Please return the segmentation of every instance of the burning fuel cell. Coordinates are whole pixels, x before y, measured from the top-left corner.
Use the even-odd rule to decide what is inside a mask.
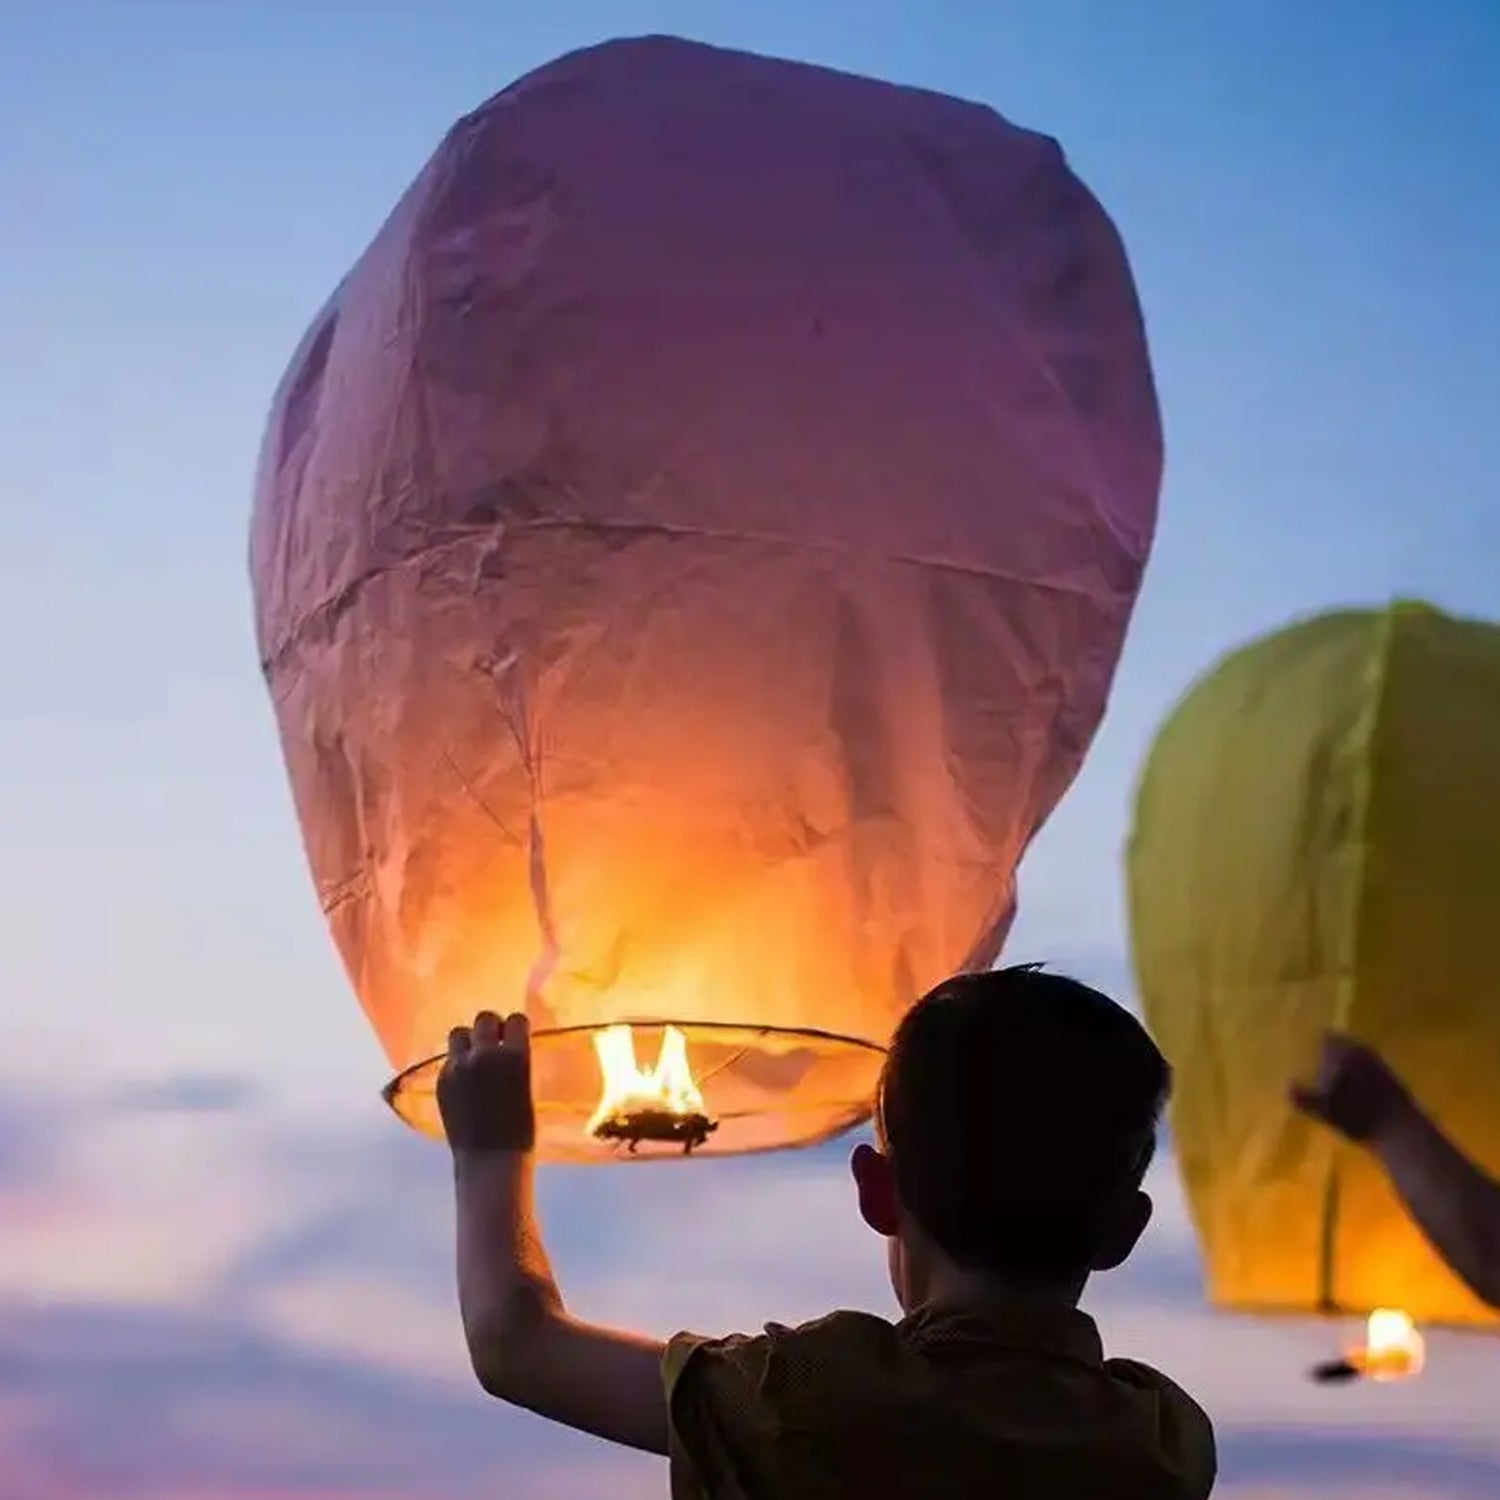
[[[585,1129],[589,1137],[622,1142],[635,1154],[643,1141],[682,1145],[684,1155],[703,1144],[717,1128],[717,1122],[706,1114],[703,1096],[693,1078],[688,1059],[686,1039],[677,1026],[664,1026],[658,1064],[648,1073],[637,1066],[632,1029],[627,1025],[614,1025],[597,1032],[593,1038],[602,1078],[601,1099]]]
[[[1375,1309],[1367,1319],[1365,1343],[1352,1349],[1342,1358],[1317,1365],[1312,1372],[1315,1379],[1325,1383],[1366,1379],[1379,1383],[1386,1383],[1413,1378],[1421,1373],[1425,1363],[1425,1339],[1408,1315],[1396,1309]]]

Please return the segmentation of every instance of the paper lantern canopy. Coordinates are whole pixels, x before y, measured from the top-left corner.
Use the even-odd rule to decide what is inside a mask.
[[[798,65],[661,39],[609,44],[565,58],[519,81],[455,127],[311,327],[277,393],[259,471],[251,554],[259,645],[317,892],[355,990],[400,1078],[390,1097],[406,1120],[435,1133],[430,1055],[480,1006],[531,1013],[543,1155],[590,1161],[625,1151],[740,1151],[817,1141],[866,1117],[888,1034],[922,990],[957,967],[989,963],[1008,928],[1016,861],[1075,773],[1100,717],[1153,533],[1161,454],[1152,378],[1130,271],[1113,226],[1052,143],[973,104]],[[603,1068],[627,1106],[600,1112]]]
[[[1398,1309],[1425,1321],[1468,1323],[1490,1318],[1432,1252],[1369,1155],[1295,1115],[1286,1098],[1291,1080],[1311,1074],[1324,1028],[1340,1028],[1379,1048],[1462,1147],[1492,1170],[1500,1170],[1500,1114],[1494,1106],[1500,1051],[1500,628],[1406,603],[1388,609],[1332,613],[1297,624],[1234,653],[1191,690],[1160,732],[1140,787],[1127,863],[1134,958],[1146,1015],[1175,1068],[1174,1143],[1207,1262],[1210,1296],[1225,1307],[1315,1313]]]

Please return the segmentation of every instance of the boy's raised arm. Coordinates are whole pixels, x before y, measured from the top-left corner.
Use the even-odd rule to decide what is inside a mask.
[[[483,1012],[472,1027],[455,1029],[438,1087],[439,1102],[454,1161],[457,1208],[457,1273],[464,1332],[476,1374],[488,1393],[584,1432],[658,1454],[668,1451],[668,1422],[661,1370],[663,1347],[659,1341],[583,1323],[568,1315],[542,1244],[533,1204],[535,1123],[530,1090],[529,1039],[525,1017],[500,1018]]]

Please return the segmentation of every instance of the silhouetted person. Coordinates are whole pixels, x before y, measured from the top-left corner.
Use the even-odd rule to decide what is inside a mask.
[[[1151,1202],[1141,1189],[1170,1079],[1166,1063],[1142,1026],[1110,999],[1068,978],[1016,968],[952,979],[928,995],[901,1022],[883,1071],[876,1108],[876,1146],[857,1146],[851,1164],[863,1220],[887,1241],[900,1322],[843,1310],[805,1326],[716,1339],[682,1333],[666,1342],[588,1325],[569,1316],[550,1269],[532,1209],[532,1121],[526,1020],[483,1014],[453,1034],[438,1096],[457,1171],[459,1299],[477,1376],[491,1394],[586,1432],[670,1457],[673,1500],[970,1500],[978,1494],[1054,1500],[1201,1500],[1214,1487],[1216,1452],[1210,1420],[1184,1392],[1149,1366],[1105,1358],[1094,1322],[1076,1306],[1089,1276],[1124,1262],[1150,1219]]]
[[[1441,1133],[1378,1053],[1346,1037],[1333,1034],[1325,1039],[1317,1081],[1293,1086],[1292,1099],[1300,1110],[1369,1150],[1380,1161],[1411,1215],[1438,1253],[1476,1296],[1492,1307],[1500,1308],[1500,1186],[1470,1161]]]

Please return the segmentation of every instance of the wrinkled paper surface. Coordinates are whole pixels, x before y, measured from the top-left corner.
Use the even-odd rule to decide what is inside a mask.
[[[1294,1113],[1287,1096],[1293,1078],[1313,1076],[1323,1029],[1343,1029],[1377,1046],[1462,1147],[1500,1176],[1500,1118],[1494,1106],[1500,1056],[1500,628],[1405,604],[1386,611],[1343,611],[1307,620],[1236,651],[1196,685],[1163,726],[1141,781],[1128,862],[1134,959],[1147,1018],[1174,1067],[1173,1144],[1205,1252],[1211,1297],[1227,1307],[1305,1312],[1399,1307],[1422,1321],[1492,1321],[1439,1260],[1394,1195],[1376,1159]]]

